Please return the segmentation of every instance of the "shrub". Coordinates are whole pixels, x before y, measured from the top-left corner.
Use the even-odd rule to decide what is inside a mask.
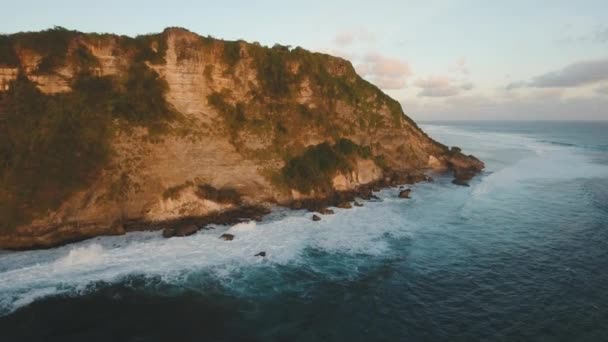
[[[292,158],[287,162],[281,171],[282,177],[284,181],[290,187],[308,194],[311,190],[331,191],[331,181],[337,172],[346,172],[352,169],[353,165],[353,161],[355,157],[369,158],[370,154],[369,147],[362,147],[347,139],[341,138],[333,146],[326,142],[314,146],[308,147],[302,155]]]
[[[239,193],[236,189],[225,187],[218,189],[208,184],[202,184],[197,187],[196,195],[201,198],[224,204],[241,204],[241,197]]]
[[[54,28],[39,32],[23,32],[12,35],[13,46],[16,46],[34,51],[43,56],[37,67],[37,71],[41,73],[49,73],[55,68],[65,64],[69,45],[72,40],[81,33],[58,26],[54,27]]]
[[[224,62],[231,68],[235,66],[240,59],[240,43],[237,41],[224,41],[223,44],[224,49],[223,50],[223,54]]]
[[[0,66],[14,67],[18,67],[20,64],[19,60],[14,50],[12,40],[10,36],[4,35],[0,35]]]

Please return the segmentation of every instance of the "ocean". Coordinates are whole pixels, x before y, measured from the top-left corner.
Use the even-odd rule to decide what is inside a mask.
[[[492,122],[430,122],[419,125],[433,138],[483,159],[487,168],[466,187],[453,185],[449,176],[433,175],[435,182],[411,185],[412,199],[397,199],[398,187],[380,191],[381,202],[364,202],[364,207],[341,209],[317,222],[310,220],[312,213],[277,208],[261,222],[215,227],[190,237],[163,239],[160,232],[131,233],[123,236],[97,238],[49,250],[0,253],[0,341],[460,341],[608,341],[608,122]],[[235,235],[233,242],[217,239],[225,231]],[[263,250],[267,257],[253,256]]]

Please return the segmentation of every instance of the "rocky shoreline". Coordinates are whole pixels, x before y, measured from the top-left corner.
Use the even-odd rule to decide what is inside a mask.
[[[256,205],[247,205],[213,213],[208,215],[183,217],[177,219],[164,221],[128,220],[116,223],[111,230],[104,228],[97,231],[94,224],[87,231],[87,226],[83,224],[73,227],[72,231],[78,231],[81,235],[56,235],[51,238],[29,237],[25,236],[15,237],[12,244],[4,238],[3,244],[6,250],[16,251],[54,248],[82,241],[100,236],[123,235],[129,232],[144,231],[162,231],[163,237],[168,238],[190,236],[214,224],[221,225],[232,225],[243,222],[254,221],[261,221],[263,217],[271,212],[271,207],[277,203],[264,203]],[[409,198],[410,189],[404,189],[403,186],[423,182],[432,182],[433,178],[422,172],[399,172],[395,171],[376,181],[361,185],[352,190],[340,191],[334,191],[330,194],[322,197],[296,200],[280,205],[294,210],[306,209],[311,212],[327,215],[335,213],[328,207],[349,208],[353,206],[364,206],[356,200],[374,201],[379,199],[374,193],[387,188],[401,186],[399,198]],[[466,181],[470,180],[473,176],[480,172],[481,168],[469,168],[465,170],[453,169],[454,179],[452,183],[459,185],[463,181],[460,177],[463,173],[467,175]],[[231,241],[234,236],[221,238]],[[53,228],[52,231],[61,232],[61,229]],[[403,192],[407,192],[407,197],[401,196]]]

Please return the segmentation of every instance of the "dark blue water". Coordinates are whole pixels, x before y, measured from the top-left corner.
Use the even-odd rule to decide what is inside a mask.
[[[256,341],[606,341],[608,335],[608,123],[569,122],[448,122],[421,125],[432,137],[481,157],[488,169],[467,188],[452,185],[449,178],[437,176],[436,182],[414,185],[411,201],[396,199],[397,189],[382,191],[383,202],[367,202],[363,208],[341,210],[317,223],[310,220],[310,213],[278,211],[262,223],[217,228],[183,239],[162,239],[157,232],[96,239],[51,250],[0,254],[0,335],[3,341],[218,341],[233,340]],[[229,243],[216,238],[228,229],[237,236]],[[252,256],[263,249],[269,255],[263,260]]]

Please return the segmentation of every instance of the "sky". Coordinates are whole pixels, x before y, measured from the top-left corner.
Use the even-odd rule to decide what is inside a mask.
[[[450,0],[398,1],[328,1],[185,1],[181,0],[163,1],[96,1],[70,0],[42,1],[19,0],[0,5],[6,14],[0,22],[0,33],[42,30],[56,25],[87,32],[107,32],[131,35],[159,32],[169,26],[180,26],[200,34],[226,39],[242,39],[271,46],[278,43],[336,55],[350,60],[359,74],[401,102],[406,114],[417,120],[608,120],[608,1],[513,0],[509,1]]]

